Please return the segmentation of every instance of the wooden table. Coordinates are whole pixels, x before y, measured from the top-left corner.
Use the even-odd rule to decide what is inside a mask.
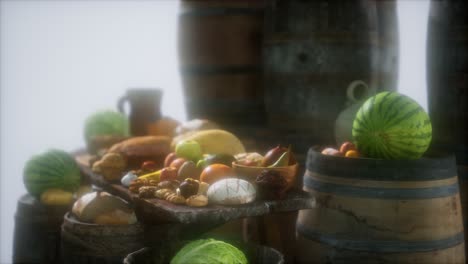
[[[133,204],[138,220],[151,228],[148,233],[162,241],[193,239],[206,232],[231,221],[249,218],[250,228],[255,230],[250,237],[256,242],[266,244],[272,232],[267,229],[274,229],[276,244],[276,249],[288,251],[283,247],[294,247],[291,241],[295,239],[295,213],[299,210],[312,208],[315,201],[309,194],[301,190],[296,189],[290,190],[284,200],[255,201],[249,204],[234,206],[210,205],[203,207],[191,207],[183,205],[177,205],[161,199],[144,199],[140,198],[119,183],[109,183],[103,177],[92,172],[89,166],[90,156],[85,153],[80,153],[75,156],[83,175],[92,183],[106,191],[122,198]],[[276,213],[275,217],[269,216]]]

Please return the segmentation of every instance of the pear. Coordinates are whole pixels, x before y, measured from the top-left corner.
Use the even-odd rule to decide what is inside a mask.
[[[290,154],[291,152],[289,147],[285,153],[283,153],[280,157],[275,163],[267,167],[285,167],[289,165]]]
[[[272,165],[286,152],[287,152],[286,148],[282,147],[279,145],[274,148],[268,151],[262,160],[261,165],[263,167],[271,166]]]

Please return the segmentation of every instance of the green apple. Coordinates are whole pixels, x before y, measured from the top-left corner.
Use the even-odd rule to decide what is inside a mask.
[[[176,147],[175,151],[177,156],[180,157],[196,162],[202,158],[203,157],[201,147],[199,143],[193,140],[183,140],[176,145]]]

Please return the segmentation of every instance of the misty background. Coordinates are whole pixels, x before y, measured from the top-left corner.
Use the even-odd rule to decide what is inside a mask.
[[[116,109],[116,101],[129,88],[161,88],[164,92],[161,108],[163,115],[182,121],[186,120],[177,60],[176,43],[177,14],[179,2],[175,0],[118,1],[4,1],[0,2],[0,198],[0,263],[11,263],[14,220],[17,200],[25,191],[22,180],[22,171],[24,164],[32,155],[40,153],[50,148],[56,148],[71,151],[84,147],[83,124],[87,116],[99,109]],[[399,90],[415,99],[426,109],[425,42],[428,1],[400,0],[398,5],[400,30],[400,57]]]

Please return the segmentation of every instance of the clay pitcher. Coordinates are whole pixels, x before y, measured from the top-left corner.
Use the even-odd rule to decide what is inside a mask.
[[[372,93],[372,92],[368,85],[364,81],[356,80],[350,83],[346,91],[347,99],[347,108],[340,113],[337,118],[335,122],[335,139],[338,146],[347,141],[353,141],[352,132],[353,122],[356,115],[359,109],[365,101]]]
[[[129,118],[130,122],[130,131],[132,136],[140,136],[147,135],[147,126],[152,123],[160,119],[161,115],[160,106],[163,92],[158,89],[129,89],[124,96],[119,99],[117,106],[120,112],[125,113],[124,108],[124,104],[128,101],[130,108]]]

